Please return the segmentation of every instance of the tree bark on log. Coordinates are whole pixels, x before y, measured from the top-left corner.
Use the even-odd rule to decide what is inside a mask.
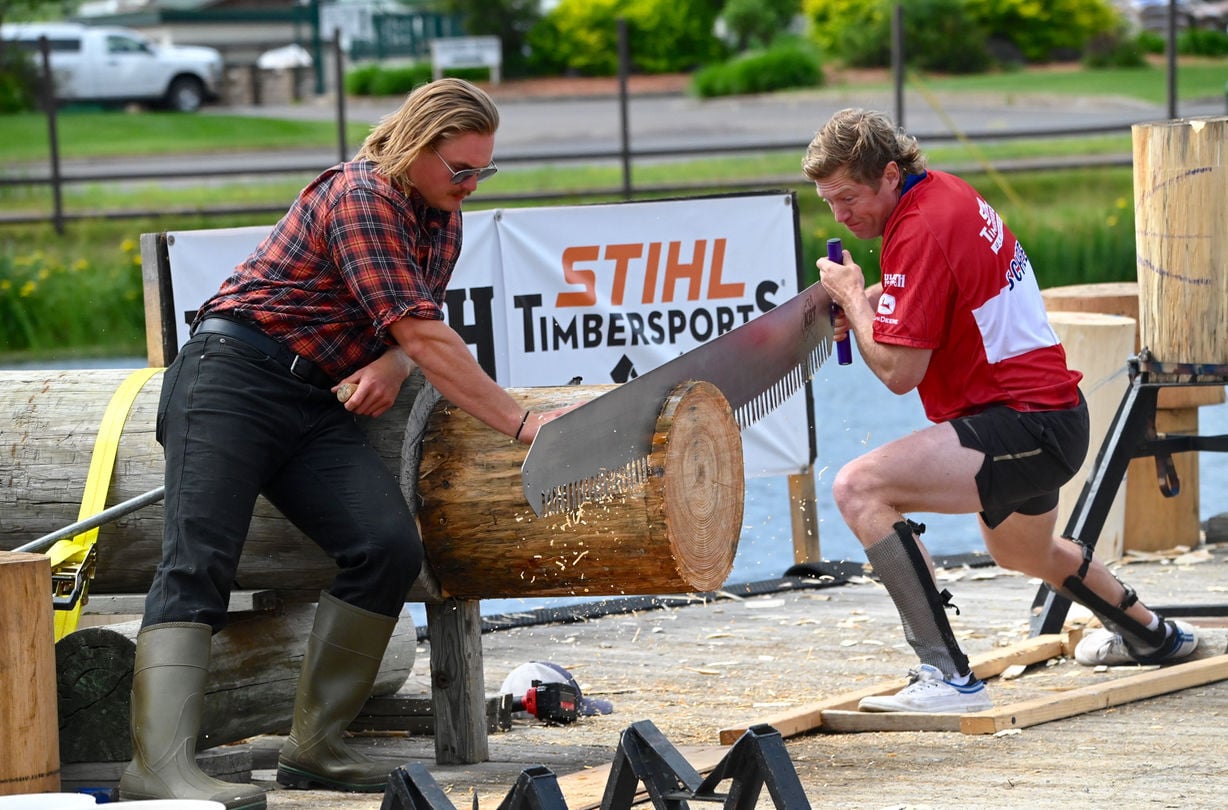
[[[131,370],[69,370],[61,371],[0,371],[0,413],[9,417],[0,423],[0,549],[16,548],[76,522],[94,445],[102,418],[111,397]],[[337,568],[331,559],[262,497],[257,502],[234,587],[239,590],[305,591],[312,597],[331,582]],[[164,506],[158,502],[100,528],[97,541],[98,567],[90,590],[95,593],[146,593],[160,559]],[[121,436],[107,499],[108,507],[163,486],[163,455],[153,433],[162,375],[155,374],[136,397]],[[407,419],[424,380],[415,374],[403,388],[395,406],[377,420],[362,420],[373,444],[395,474],[400,471]],[[411,598],[433,598],[438,595],[429,577],[421,578],[411,593]]]
[[[742,520],[744,477],[740,432],[727,401],[714,385],[694,381],[678,387],[661,408],[645,481],[624,481],[624,491],[582,505],[578,513],[536,516],[524,499],[519,472],[528,448],[488,429],[444,401],[434,409],[428,424],[419,474],[420,516],[430,566],[446,595],[465,598],[509,597],[527,594],[585,596],[709,591],[722,585],[732,567]],[[591,393],[576,388],[508,389],[527,409],[553,409],[591,398]]]
[[[1154,359],[1163,363],[1228,364],[1228,275],[1224,271],[1228,255],[1228,116],[1141,123],[1132,126],[1136,240],[1140,294],[1140,338]]]
[[[293,714],[293,703],[307,637],[314,621],[315,604],[293,602],[277,612],[233,614],[229,625],[214,638],[197,751],[250,737],[289,729]],[[132,753],[129,729],[130,696],[139,622],[135,621],[81,629],[64,637],[55,646],[55,673],[58,690],[59,758],[64,763],[130,760]],[[373,695],[394,695],[406,681],[413,666],[417,640],[416,629],[410,619],[399,619],[374,685]]]

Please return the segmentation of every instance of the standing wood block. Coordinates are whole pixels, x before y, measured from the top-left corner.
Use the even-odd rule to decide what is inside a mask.
[[[0,795],[58,792],[60,788],[60,767],[55,686],[54,623],[49,593],[51,576],[48,559],[43,555],[0,552],[0,677],[0,748],[5,752],[0,758]]]
[[[1057,528],[1063,532],[1086,482],[1094,468],[1097,455],[1128,385],[1127,375],[1122,373],[1131,351],[1136,329],[1135,321],[1131,318],[1088,312],[1049,312],[1049,320],[1065,349],[1069,366],[1085,375],[1080,385],[1087,400],[1090,420],[1090,441],[1088,453],[1076,475],[1060,489]],[[1126,513],[1125,488],[1120,486],[1096,543],[1096,557],[1106,562],[1121,558],[1124,546]]]
[[[1197,453],[1177,453],[1171,456],[1181,487],[1177,496],[1166,498],[1160,492],[1155,460],[1150,457],[1131,460],[1125,486],[1127,503],[1147,504],[1148,509],[1127,513],[1131,522],[1127,534],[1127,550],[1152,551],[1171,549],[1177,546],[1198,547],[1201,540],[1201,525],[1198,493],[1200,484]],[[1197,408],[1156,410],[1156,429],[1158,433],[1198,434],[1199,414]]]
[[[1228,223],[1228,115],[1137,124],[1132,127],[1133,143],[1135,215],[1138,275],[1140,287],[1140,340],[1156,360],[1166,363],[1228,364]]]
[[[1198,482],[1198,453],[1181,453],[1173,456],[1182,489],[1174,498],[1165,498],[1158,487],[1154,458],[1133,458],[1129,463],[1123,488],[1125,492],[1123,549],[1152,551],[1180,544],[1195,546],[1199,541],[1200,492]],[[1138,284],[1134,282],[1113,282],[1109,283],[1073,285],[1043,290],[1046,307],[1051,312],[1095,312],[1137,318],[1139,310]],[[1199,406],[1225,402],[1225,389],[1221,386],[1166,386],[1157,391],[1157,431],[1197,433]],[[1139,352],[1140,340],[1137,327],[1133,353]],[[1093,459],[1100,445],[1093,441],[1091,453]],[[1065,517],[1060,517],[1059,530],[1065,525]]]
[[[720,587],[731,570],[742,523],[744,480],[741,436],[727,400],[710,382],[692,382],[679,386],[661,407],[646,481],[630,483],[628,492],[583,505],[577,514],[537,517],[524,501],[520,473],[527,447],[494,432],[444,401],[436,407],[428,424],[419,472],[420,518],[429,564],[445,594],[461,598],[511,597],[524,594],[589,596],[707,591]],[[568,388],[509,389],[528,409],[554,409],[589,399],[593,393]]]
[[[1105,282],[1062,286],[1043,290],[1042,294],[1048,312],[1084,312],[1123,316],[1139,321],[1139,286],[1137,282]],[[1200,386],[1162,387],[1157,393],[1157,407],[1161,409],[1184,408],[1223,403],[1225,399],[1225,388],[1221,386]],[[1139,331],[1136,325],[1134,344],[1131,354],[1137,354],[1142,346]]]

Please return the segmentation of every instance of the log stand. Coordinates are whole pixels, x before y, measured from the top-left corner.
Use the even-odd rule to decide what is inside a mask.
[[[1172,459],[1172,453],[1200,451],[1228,452],[1228,435],[1208,436],[1185,434],[1161,434],[1156,431],[1157,397],[1162,388],[1180,386],[1228,385],[1228,365],[1158,363],[1144,350],[1128,361],[1130,382],[1102,444],[1096,462],[1076,504],[1062,536],[1094,549],[1095,545],[1131,459],[1138,457],[1154,457],[1160,490],[1168,498],[1179,493],[1180,484]],[[1032,604],[1031,636],[1038,636],[1060,633],[1070,605],[1069,600],[1058,594],[1046,584],[1042,584]],[[1192,606],[1154,607],[1165,616],[1228,616],[1228,605]]]

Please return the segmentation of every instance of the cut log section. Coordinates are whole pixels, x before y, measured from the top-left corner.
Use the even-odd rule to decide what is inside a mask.
[[[1224,274],[1224,261],[1228,253],[1228,195],[1228,116],[1141,123],[1132,126],[1137,270],[1140,288],[1140,340],[1157,362],[1228,365],[1228,274]]]
[[[524,594],[586,596],[671,593],[712,590],[723,584],[732,566],[742,522],[744,475],[740,432],[726,399],[710,382],[692,382],[679,386],[664,403],[659,416],[646,481],[624,480],[623,491],[583,505],[576,514],[536,516],[524,500],[520,474],[527,447],[492,431],[446,402],[435,407],[427,426],[418,481],[422,504],[419,511],[429,564],[445,594],[460,598],[510,597]],[[526,408],[548,410],[586,401],[593,393],[573,388],[508,389]]]

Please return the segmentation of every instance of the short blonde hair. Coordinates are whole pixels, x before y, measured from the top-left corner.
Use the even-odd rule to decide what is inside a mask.
[[[926,159],[914,137],[906,134],[883,113],[869,110],[851,108],[838,111],[818,132],[808,147],[802,163],[802,171],[811,180],[817,182],[827,179],[843,168],[847,167],[848,177],[855,182],[868,185],[879,182],[888,163],[895,161],[904,175],[918,175],[925,171]]]
[[[453,78],[443,78],[420,86],[411,91],[399,109],[381,120],[373,129],[360,148],[355,158],[372,160],[380,172],[398,185],[408,186],[409,168],[421,153],[438,145],[441,141],[464,134],[493,135],[499,126],[499,113],[493,101],[486,92],[466,81]]]

